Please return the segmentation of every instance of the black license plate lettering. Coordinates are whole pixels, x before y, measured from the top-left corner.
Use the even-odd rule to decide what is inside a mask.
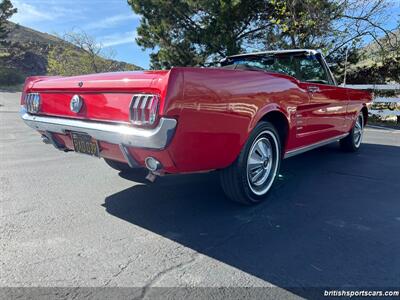
[[[93,156],[99,156],[99,149],[97,141],[94,139],[89,135],[82,133],[71,132],[71,136],[74,147],[75,152],[87,154]]]

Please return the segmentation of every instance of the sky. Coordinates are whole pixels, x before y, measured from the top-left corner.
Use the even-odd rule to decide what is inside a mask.
[[[18,13],[12,16],[11,21],[15,22],[42,32],[61,35],[72,30],[81,29],[93,37],[106,48],[105,51],[112,51],[115,55],[115,59],[132,63],[146,69],[149,69],[149,50],[143,51],[135,42],[136,29],[140,22],[140,16],[136,15],[128,4],[126,0],[11,0],[14,6],[18,9]],[[391,11],[392,18],[386,19],[386,28],[394,28],[400,13],[400,0],[392,0],[393,5]]]
[[[11,0],[14,6],[18,9],[18,13],[12,16],[11,21],[34,29],[43,32],[61,35],[72,30],[81,29],[93,37],[106,48],[105,51],[112,51],[115,55],[115,59],[132,63],[146,69],[149,68],[149,55],[150,51],[144,51],[136,44],[135,39],[136,30],[140,21],[140,16],[136,15],[128,4],[126,0],[15,0]]]

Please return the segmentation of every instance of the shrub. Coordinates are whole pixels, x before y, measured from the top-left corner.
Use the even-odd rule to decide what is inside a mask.
[[[0,67],[0,85],[9,86],[23,83],[25,78],[24,74],[21,72],[15,69],[9,68]]]

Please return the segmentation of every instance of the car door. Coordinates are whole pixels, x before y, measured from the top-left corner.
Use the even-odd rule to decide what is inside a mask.
[[[348,97],[346,90],[337,86],[321,55],[317,54],[315,55],[305,55],[298,58],[298,78],[300,81],[300,86],[308,93],[310,101],[308,105],[304,107],[301,113],[302,122],[304,125],[303,131],[298,134],[297,138],[308,144],[317,142],[341,135],[345,129],[345,119]]]

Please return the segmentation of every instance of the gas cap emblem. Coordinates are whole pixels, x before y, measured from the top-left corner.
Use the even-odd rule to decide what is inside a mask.
[[[83,104],[83,100],[81,96],[77,95],[75,95],[71,98],[70,105],[70,110],[73,112],[78,113],[81,109]]]

